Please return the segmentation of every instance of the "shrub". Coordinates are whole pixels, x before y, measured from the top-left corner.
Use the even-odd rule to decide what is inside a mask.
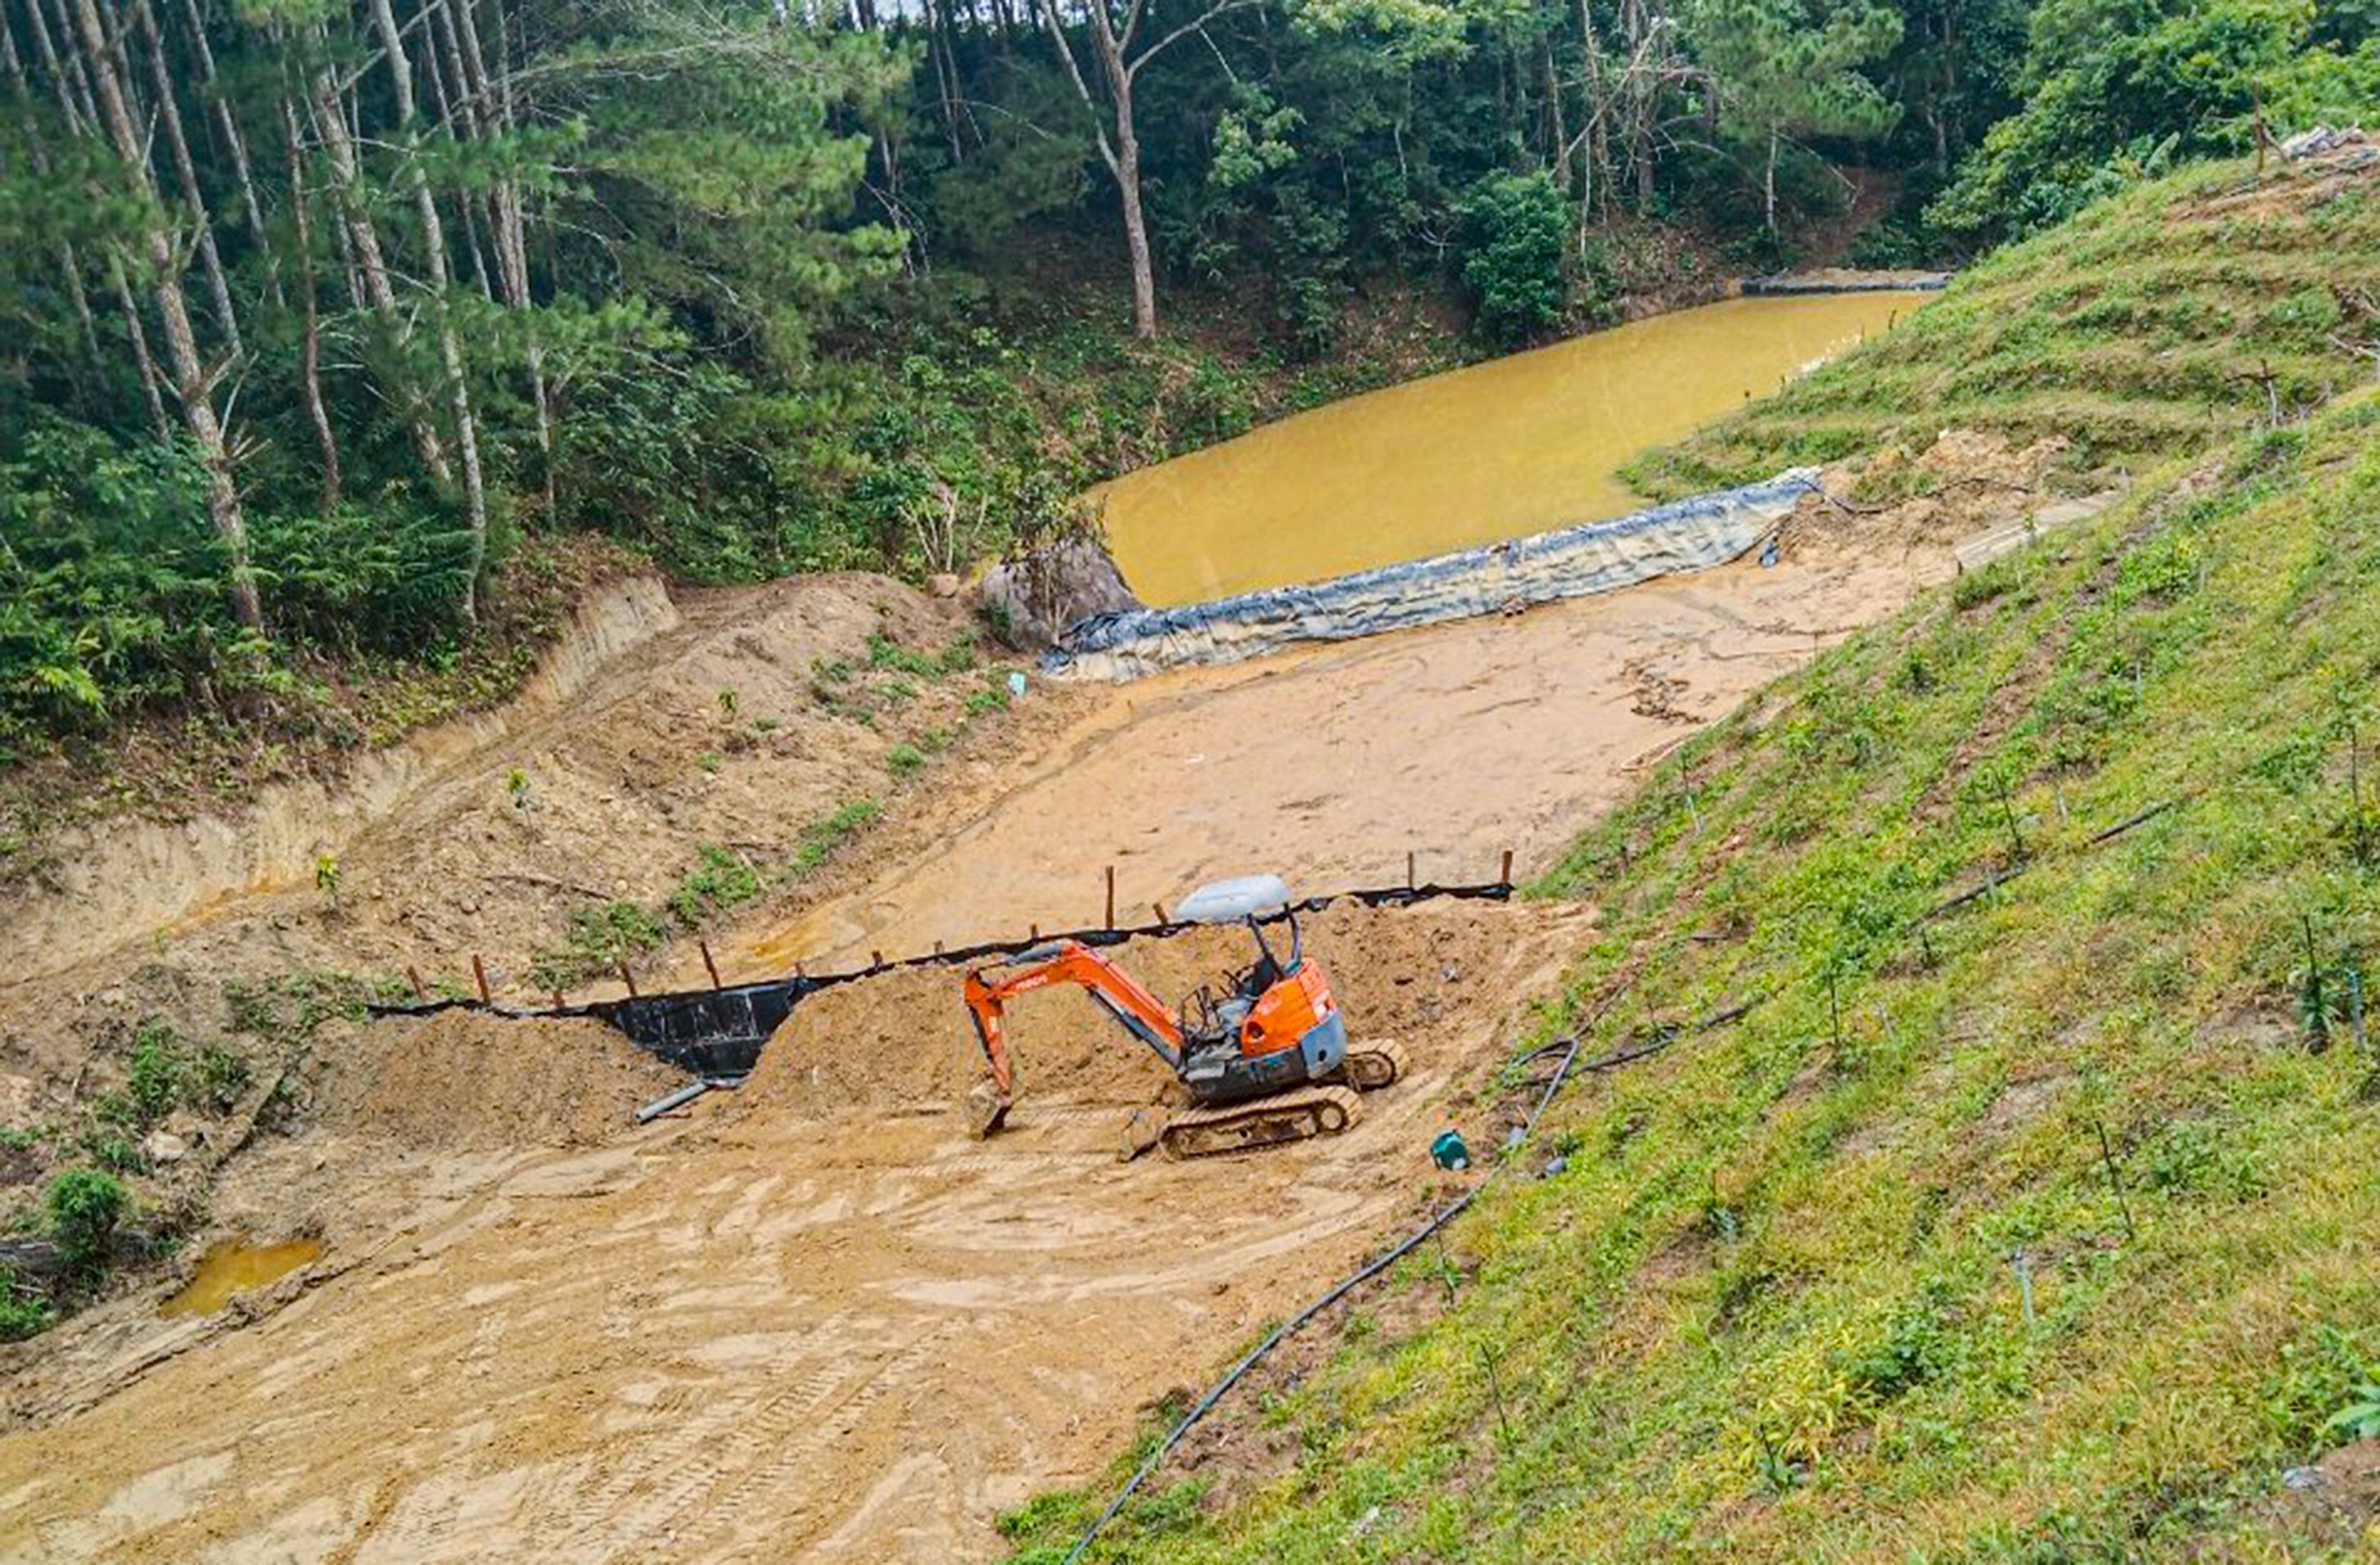
[[[796,879],[809,874],[826,862],[842,843],[874,821],[880,812],[880,806],[873,798],[863,798],[843,806],[828,817],[811,822],[803,829],[801,844],[787,867],[788,876]]]
[[[565,988],[662,945],[668,939],[669,929],[657,916],[634,903],[617,900],[599,909],[582,909],[572,914],[564,948],[539,952],[532,960],[532,975],[540,987],[556,989]]]
[[[1568,282],[1563,261],[1568,241],[1568,210],[1561,193],[1548,174],[1538,172],[1525,175],[1494,174],[1475,184],[1461,202],[1460,273],[1474,301],[1475,324],[1484,335],[1500,343],[1519,342],[1560,321],[1567,300]]]
[[[716,844],[701,844],[698,864],[668,902],[672,914],[688,930],[698,928],[711,915],[735,907],[756,896],[761,889],[759,878],[747,863]]]
[[[182,1097],[188,1068],[188,1055],[182,1040],[170,1025],[156,1017],[144,1021],[136,1032],[129,1070],[128,1093],[140,1123],[145,1127],[168,1112]]]
[[[50,1324],[48,1308],[40,1299],[24,1296],[19,1291],[18,1280],[13,1269],[0,1265],[0,1342],[18,1341],[38,1334]]]
[[[90,1270],[103,1265],[116,1230],[128,1205],[128,1191],[116,1176],[95,1169],[74,1169],[56,1174],[46,1190],[44,1207],[50,1233],[69,1264],[79,1269]]]
[[[190,1087],[189,1099],[194,1107],[219,1113],[230,1111],[249,1086],[251,1078],[249,1067],[240,1056],[222,1045],[211,1045],[200,1054]]]

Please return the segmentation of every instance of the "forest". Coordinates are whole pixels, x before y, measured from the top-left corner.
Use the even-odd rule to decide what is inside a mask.
[[[1624,302],[1795,261],[1825,242],[1854,265],[1958,264],[2180,161],[2366,116],[2380,90],[2374,0],[851,0],[847,11],[773,0],[0,0],[0,769],[93,746],[143,721],[198,723],[243,744],[366,742],[328,693],[403,671],[471,669],[494,685],[575,576],[634,557],[698,581],[863,566],[918,579],[1067,525],[1086,482],[1245,427],[1266,384],[1308,398],[1399,372],[1367,324],[1402,309],[1427,363],[1476,355],[1611,320]]]

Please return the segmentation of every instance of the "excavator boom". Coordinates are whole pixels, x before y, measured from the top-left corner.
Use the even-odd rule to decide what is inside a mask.
[[[1003,1023],[1005,1002],[1015,996],[1055,984],[1073,983],[1081,986],[1129,1032],[1152,1049],[1178,1075],[1184,1062],[1184,1039],[1178,1024],[1156,997],[1102,955],[1079,940],[1066,940],[1034,947],[1011,960],[1014,970],[994,981],[984,969],[967,974],[964,994],[990,1075],[990,1094],[975,1104],[979,1135],[998,1129],[1014,1098],[1014,1064],[1005,1044]]]

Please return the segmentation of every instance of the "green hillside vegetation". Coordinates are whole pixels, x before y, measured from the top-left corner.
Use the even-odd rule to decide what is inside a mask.
[[[1631,481],[1663,498],[1764,477],[1796,462],[1828,462],[1907,442],[1920,448],[1945,426],[1997,431],[2022,440],[2061,434],[2085,465],[2137,465],[2229,432],[2301,412],[2369,376],[2372,363],[2341,345],[2371,335],[2380,291],[2380,172],[2281,166],[2260,179],[2246,162],[2222,162],[2137,188],[2091,207],[2070,225],[2003,250],[1963,275],[1947,297],[1769,399],[1634,464]]]
[[[1226,1488],[1172,1471],[1092,1550],[1091,1559],[1181,1561],[2053,1560],[2356,1558],[2352,1534],[2287,1494],[2281,1474],[2380,1428],[2380,1104],[2363,1010],[2380,941],[2380,394],[2362,389],[2298,423],[2155,460],[2111,512],[1977,573],[1839,648],[1682,748],[1637,798],[1578,844],[1542,889],[1596,902],[1603,922],[1547,1033],[1582,1026],[1586,1055],[1667,1043],[1642,1062],[1581,1080],[1449,1241],[1454,1296],[1434,1255],[1359,1299],[1311,1373],[1253,1389],[1222,1411],[1251,1465]],[[2146,225],[2145,195],[2086,224],[2075,252],[2114,261],[2103,276],[2034,245],[1977,283],[1985,296],[2059,270],[2066,299],[2118,298],[2145,252],[2107,247],[2115,224]],[[1107,1490],[1047,1497],[1009,1520],[1023,1559],[1058,1560]],[[2283,351],[2238,308],[2206,352]],[[2215,170],[2166,189],[2189,203],[2237,179]],[[1978,330],[1973,296],[1947,300],[1943,320]],[[2142,289],[2133,309],[2171,306],[2174,290]],[[2332,222],[2369,223],[2362,197]]]
[[[68,816],[194,808],[185,771],[225,796],[515,688],[554,615],[590,578],[642,565],[703,583],[864,566],[922,582],[1073,526],[1081,489],[1323,396],[1716,292],[1728,277],[1791,262],[1943,263],[2042,227],[2172,159],[2247,151],[2261,134],[2354,118],[2380,90],[2380,42],[2368,0],[1609,0],[1541,7],[1306,0],[713,7],[681,0],[363,0],[312,6],[0,4],[0,857]],[[119,765],[127,743],[198,764]]]

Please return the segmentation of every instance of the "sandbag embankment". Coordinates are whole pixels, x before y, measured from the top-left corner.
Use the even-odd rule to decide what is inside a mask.
[[[1224,663],[1258,656],[1300,641],[1348,639],[1616,590],[1658,577],[1708,568],[1739,558],[1777,529],[1815,483],[1818,469],[1796,467],[1766,480],[1658,505],[1621,516],[1293,586],[1269,588],[1185,606],[1099,613],[1068,626],[1042,666],[1062,677],[1125,681],[1185,664]]]

